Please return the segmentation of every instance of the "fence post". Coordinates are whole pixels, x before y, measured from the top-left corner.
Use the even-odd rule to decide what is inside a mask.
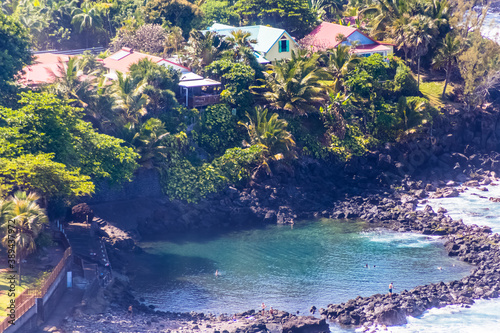
[[[37,323],[39,324],[44,322],[45,321],[44,310],[43,297],[41,298],[36,298],[36,302],[37,318]]]

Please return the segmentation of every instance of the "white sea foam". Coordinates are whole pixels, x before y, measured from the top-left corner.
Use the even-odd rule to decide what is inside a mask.
[[[489,200],[490,197],[500,198],[500,186],[487,186],[488,191],[480,191],[476,188],[470,188],[456,197],[452,198],[432,199],[428,200],[428,204],[436,211],[440,206],[448,210],[447,214],[456,219],[462,219],[465,224],[472,224],[483,225],[491,227],[493,232],[500,232],[500,203],[496,203]],[[425,205],[419,205],[416,209],[423,209]]]
[[[408,324],[400,327],[392,327],[388,328],[388,332],[397,333],[415,333],[419,332],[432,333],[452,332],[455,333],[493,333],[500,332],[500,298],[493,300],[479,300],[472,306],[468,308],[457,306],[450,306],[439,309],[432,309],[426,312],[419,318],[408,317]]]
[[[401,248],[409,247],[412,248],[420,248],[428,246],[434,241],[438,241],[440,237],[438,236],[425,236],[420,234],[412,233],[404,233],[394,232],[386,230],[380,229],[381,230],[376,230],[360,233],[360,236],[368,239],[372,242],[377,243],[389,243]]]

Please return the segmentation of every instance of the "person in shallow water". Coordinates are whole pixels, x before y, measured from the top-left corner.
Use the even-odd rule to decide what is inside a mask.
[[[389,285],[389,296],[392,297],[393,283],[392,281]]]

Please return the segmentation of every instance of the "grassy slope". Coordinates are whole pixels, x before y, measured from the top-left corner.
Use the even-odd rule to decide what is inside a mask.
[[[420,92],[429,100],[431,105],[439,109],[445,105],[445,101],[443,101],[441,97],[444,86],[444,81],[437,81],[435,82],[422,82],[420,85]],[[450,84],[448,84],[447,89],[447,94],[453,93],[453,86]]]

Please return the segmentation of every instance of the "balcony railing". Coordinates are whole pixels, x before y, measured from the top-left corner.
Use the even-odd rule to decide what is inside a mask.
[[[194,96],[188,100],[188,107],[201,107],[216,104],[220,102],[220,95],[216,94],[218,95],[208,95]]]

